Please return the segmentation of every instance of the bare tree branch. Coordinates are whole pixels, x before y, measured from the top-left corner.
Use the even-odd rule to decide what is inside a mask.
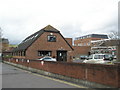
[[[0,39],[2,36],[2,31],[3,31],[0,26]]]
[[[119,39],[119,36],[117,31],[111,31],[108,35],[109,38],[112,39]]]

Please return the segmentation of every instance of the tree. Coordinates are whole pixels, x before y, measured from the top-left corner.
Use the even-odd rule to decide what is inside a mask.
[[[109,35],[108,33],[108,38],[111,39],[120,39],[119,32],[115,31],[111,30],[113,31],[110,31]]]
[[[0,39],[2,36],[2,30],[0,26]]]

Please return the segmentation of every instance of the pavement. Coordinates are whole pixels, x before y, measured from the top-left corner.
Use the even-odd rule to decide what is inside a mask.
[[[2,73],[0,73],[0,76],[2,76],[2,88],[87,88],[82,86],[76,84],[61,80],[52,78],[50,77],[45,76],[38,74],[33,73],[17,68],[9,65],[0,63],[1,64],[2,64]]]

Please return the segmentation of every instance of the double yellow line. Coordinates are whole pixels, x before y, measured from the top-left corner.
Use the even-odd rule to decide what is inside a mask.
[[[51,80],[55,81],[69,85],[73,86],[77,88],[88,88],[86,87],[80,86],[72,83],[61,80],[52,78],[45,76],[33,73],[31,74],[38,76]]]
[[[73,86],[77,88],[88,88],[83,86],[82,86],[68,82],[61,80],[52,78],[42,75],[30,72],[31,71],[27,71],[22,69],[16,68],[19,70],[21,70],[28,73],[41,77],[51,80],[55,81],[69,85]]]

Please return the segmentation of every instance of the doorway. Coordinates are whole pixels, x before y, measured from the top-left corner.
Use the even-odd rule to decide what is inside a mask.
[[[67,51],[59,50],[61,51],[57,51],[57,61],[67,61]]]

